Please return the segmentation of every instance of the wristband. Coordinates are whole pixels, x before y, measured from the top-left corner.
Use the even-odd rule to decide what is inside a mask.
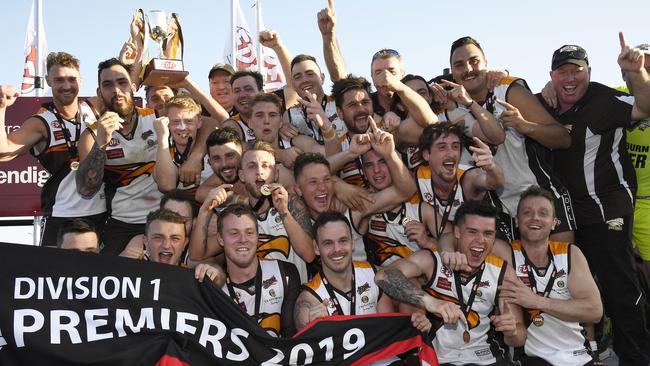
[[[467,109],[470,109],[473,105],[475,102],[473,99],[470,104],[465,106]]]

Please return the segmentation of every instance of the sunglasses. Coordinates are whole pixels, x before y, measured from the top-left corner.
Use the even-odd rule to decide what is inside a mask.
[[[378,58],[383,58],[391,56],[393,57],[400,58],[401,60],[401,56],[399,52],[393,49],[381,49],[374,54],[372,58],[372,61],[374,61]]]
[[[563,61],[569,59],[583,60],[587,60],[587,54],[585,50],[581,49],[575,49],[568,47],[564,47],[559,50],[555,58],[556,62],[559,61]]]

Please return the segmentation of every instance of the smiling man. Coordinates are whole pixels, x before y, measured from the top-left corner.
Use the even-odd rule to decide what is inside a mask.
[[[496,332],[501,332],[507,344],[514,347],[522,346],[527,337],[520,306],[503,301],[499,294],[499,288],[504,278],[517,280],[512,267],[502,259],[490,253],[494,244],[496,229],[496,209],[487,203],[479,201],[467,201],[458,208],[454,233],[457,240],[456,250],[468,256],[468,271],[454,271],[443,265],[440,254],[435,250],[420,250],[407,258],[399,260],[390,267],[378,271],[375,282],[394,299],[412,304],[428,311],[438,313],[448,325],[438,328],[433,344],[441,365],[494,365],[505,364],[507,356],[503,346],[499,347]],[[408,279],[426,280],[421,290]]]
[[[538,186],[530,186],[521,196],[518,206],[517,220],[521,239],[513,242],[513,265],[519,280],[505,279],[501,289],[501,297],[526,309],[525,320],[528,335],[525,346],[516,350],[515,356],[524,366],[544,362],[555,365],[579,366],[592,364],[592,358],[585,347],[585,339],[580,322],[590,323],[597,322],[602,315],[602,305],[599,292],[582,251],[570,243],[551,241],[549,236],[557,221],[555,215],[552,195]]]
[[[96,119],[96,113],[87,101],[79,100],[78,95],[81,82],[79,60],[65,52],[53,52],[48,55],[46,63],[46,80],[52,91],[52,102],[44,104],[37,113],[23,122],[20,128],[7,134],[5,124],[5,110],[14,103],[19,94],[12,86],[0,86],[0,161],[8,161],[31,152],[51,176],[41,190],[41,208],[43,213],[41,245],[55,246],[57,242],[57,232],[66,220],[82,216],[91,220],[100,232],[106,220],[106,201],[103,191],[89,199],[82,199],[73,188],[79,157],[77,145],[81,134],[87,127],[86,123],[93,123]]]
[[[232,204],[219,213],[217,239],[225,254],[227,278],[222,290],[265,330],[273,336],[291,337],[295,331],[292,311],[297,297],[300,284],[298,274],[294,265],[288,262],[272,260],[260,260],[256,254],[258,242],[257,220],[255,214],[249,206],[241,204]]]
[[[81,162],[76,177],[77,190],[82,197],[89,199],[101,192],[102,183],[106,183],[106,192],[111,208],[111,214],[104,229],[106,235],[102,235],[104,246],[102,253],[117,255],[124,249],[131,238],[144,232],[147,213],[156,209],[162,196],[153,178],[153,172],[156,160],[156,134],[154,126],[155,115],[153,109],[142,109],[134,107],[133,96],[135,85],[130,79],[129,67],[113,57],[100,63],[98,67],[98,87],[97,92],[107,109],[93,128],[84,131],[80,138],[79,151]]]
[[[644,56],[642,51],[628,46],[621,32],[619,38],[621,50],[617,61],[634,91],[634,97],[590,80],[591,74],[587,52],[577,45],[564,45],[553,53],[550,73],[552,86],[557,96],[558,108],[547,107],[570,132],[572,143],[569,149],[555,151],[555,170],[565,179],[572,198],[577,222],[576,242],[584,252],[601,286],[606,313],[613,319],[613,347],[622,364],[647,365],[650,361],[650,334],[646,326],[645,297],[642,293],[632,262],[631,228],[636,190],[636,179],[633,166],[626,148],[626,128],[650,115],[650,77],[644,66]]]
[[[505,132],[505,141],[499,145],[493,159],[503,170],[508,172],[508,177],[499,193],[499,198],[508,214],[514,218],[519,193],[532,184],[537,184],[548,189],[556,194],[556,206],[561,222],[554,235],[563,235],[564,240],[571,241],[575,224],[571,212],[570,199],[566,189],[553,174],[549,149],[567,148],[570,144],[569,134],[543,107],[529,89],[525,79],[508,76],[501,79],[491,91],[488,86],[488,61],[480,44],[473,37],[462,37],[452,43],[450,53],[451,69],[454,81],[465,89],[470,98],[460,108],[478,115],[485,110],[493,114],[499,125]],[[472,135],[473,125],[467,125],[470,138]],[[484,135],[488,135],[486,131],[481,130]]]
[[[167,116],[157,118],[154,122],[154,127],[158,138],[157,145],[156,166],[154,172],[154,178],[160,190],[164,192],[177,188],[188,190],[193,193],[197,190],[198,184],[186,184],[180,181],[178,171],[179,167],[186,161],[197,139],[197,131],[202,126],[201,116],[201,107],[190,97],[174,97],[165,104]],[[211,175],[211,170],[205,157],[201,174],[202,181]]]
[[[222,124],[222,127],[231,127],[235,129],[241,141],[245,142],[255,139],[255,135],[250,127],[250,122],[252,114],[252,109],[251,102],[255,95],[263,90],[263,79],[262,75],[254,71],[238,71],[232,75],[230,81],[232,88],[234,106],[238,112]]]

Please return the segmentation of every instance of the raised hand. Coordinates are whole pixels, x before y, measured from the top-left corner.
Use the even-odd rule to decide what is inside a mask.
[[[451,269],[456,271],[460,271],[471,272],[473,269],[469,266],[467,258],[465,254],[460,252],[442,252],[441,256],[443,265]]]
[[[506,302],[500,315],[494,315],[490,316],[490,320],[494,327],[496,331],[502,332],[506,337],[512,337],[516,335],[517,331],[516,325],[517,323],[516,318],[512,311]]]
[[[492,169],[494,166],[493,156],[489,147],[489,146],[482,141],[478,137],[473,137],[473,140],[476,146],[470,146],[469,148],[472,153],[472,159],[475,163],[476,167],[479,167],[488,170]]]
[[[621,51],[618,57],[618,63],[622,71],[627,72],[637,72],[641,70],[644,65],[644,52],[637,48],[631,48],[627,43],[624,36],[623,32],[619,32],[619,40],[621,48]]]
[[[501,113],[498,118],[502,121],[505,126],[513,128],[518,132],[524,134],[524,128],[529,122],[524,119],[520,112],[518,108],[500,99],[498,99],[495,101],[507,109]]]
[[[0,85],[0,109],[6,108],[14,104],[15,100],[19,97],[19,93],[13,86],[5,85]]]
[[[334,0],[328,0],[327,8],[323,9],[318,12],[317,16],[318,26],[320,31],[322,35],[330,35],[335,32],[336,20],[336,13],[334,4]]]
[[[320,130],[322,128],[325,122],[328,119],[322,106],[320,102],[318,102],[315,94],[308,92],[306,92],[303,98],[299,96],[298,101],[305,107],[307,120],[314,122]]]
[[[395,150],[395,145],[393,136],[389,133],[378,128],[376,123],[372,117],[368,116],[371,132],[369,133],[370,137],[370,141],[373,149],[382,156],[386,157],[392,154]]]
[[[265,30],[260,32],[259,33],[259,40],[262,45],[269,48],[274,49],[278,48],[280,46],[281,42],[280,38],[276,30]]]
[[[454,101],[459,104],[469,107],[473,101],[472,99],[463,86],[447,80],[442,80],[441,83],[445,86],[452,87],[447,92],[446,97]]]
[[[289,212],[288,204],[289,200],[289,196],[287,190],[280,184],[276,183],[272,183],[268,185],[271,190],[271,198],[274,206],[277,210],[279,214],[284,215],[288,214]]]
[[[232,190],[233,185],[229,184],[224,184],[212,189],[208,194],[208,195],[202,206],[202,209],[207,210],[211,210],[221,205],[227,201],[234,193]]]
[[[169,138],[169,121],[168,117],[160,117],[155,119],[153,123],[155,132],[158,137],[159,141],[164,141],[164,140]]]
[[[401,81],[398,76],[394,74],[387,70],[382,70],[379,74],[374,75],[373,79],[376,89],[385,88],[392,92],[396,92],[405,86]]]
[[[111,111],[107,111],[102,115],[97,123],[97,138],[96,140],[99,147],[106,147],[109,143],[112,137],[112,133],[122,128],[122,123],[125,121],[116,113]]]

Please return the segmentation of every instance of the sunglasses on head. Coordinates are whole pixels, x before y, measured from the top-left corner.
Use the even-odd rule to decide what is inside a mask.
[[[381,49],[374,54],[372,58],[372,61],[376,60],[376,59],[381,57],[381,58],[389,56],[392,56],[397,58],[401,58],[401,56],[399,52],[393,49]]]
[[[570,49],[566,50],[560,49],[556,58],[556,60],[560,61],[561,60],[573,59],[580,60],[585,60],[587,59],[587,55],[585,50],[581,49]]]

